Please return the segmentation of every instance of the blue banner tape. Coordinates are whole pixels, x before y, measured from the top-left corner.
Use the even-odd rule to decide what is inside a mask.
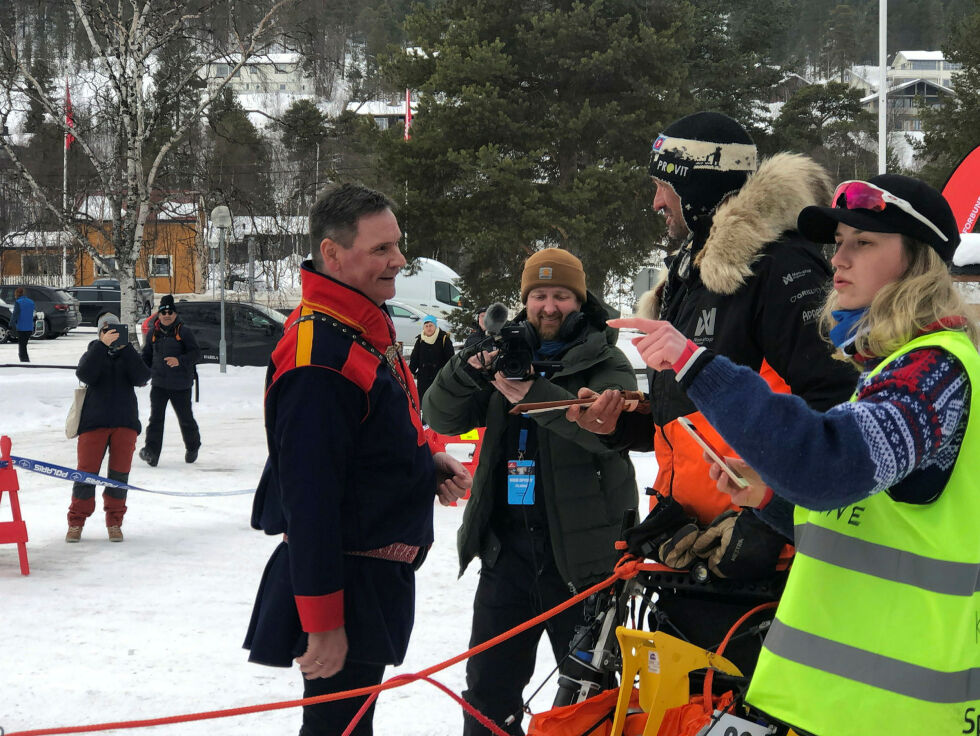
[[[37,460],[10,455],[15,467],[66,481],[87,483],[163,495],[185,497],[203,497],[241,495],[254,493],[256,489],[214,492],[182,492],[154,490],[126,484],[108,478],[78,470],[54,464],[41,462]]]

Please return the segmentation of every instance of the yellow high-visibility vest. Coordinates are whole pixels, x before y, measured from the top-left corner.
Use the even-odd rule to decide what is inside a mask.
[[[829,513],[796,508],[795,515],[796,557],[773,624],[768,634],[746,697],[749,703],[784,722],[820,736],[952,736],[979,732],[980,724],[980,435],[980,356],[963,332],[943,331],[916,338],[884,360],[875,373],[899,356],[922,347],[936,346],[954,355],[964,367],[971,384],[968,427],[949,481],[936,501],[922,506],[894,501],[886,491]]]

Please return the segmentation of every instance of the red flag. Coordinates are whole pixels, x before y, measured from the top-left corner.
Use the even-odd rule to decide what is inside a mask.
[[[75,139],[74,135],[70,131],[70,130],[74,128],[74,123],[70,93],[68,83],[66,78],[65,118],[65,124],[69,130],[65,134],[65,149],[68,150]]]
[[[406,88],[405,107],[404,140],[409,141],[411,138],[410,131],[412,119],[411,104],[411,97],[410,90]]]

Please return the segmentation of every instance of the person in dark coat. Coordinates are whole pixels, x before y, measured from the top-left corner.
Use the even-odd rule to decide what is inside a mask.
[[[482,306],[476,312],[476,317],[464,342],[464,349],[482,343],[487,336],[484,322],[487,306]]]
[[[15,301],[11,315],[11,324],[17,334],[20,362],[30,362],[27,350],[27,346],[34,329],[34,320],[35,302],[26,296],[24,287],[18,287],[15,291]]]
[[[113,327],[120,322],[112,313],[105,313],[98,320],[99,338],[91,342],[78,364],[75,374],[87,387],[79,423],[77,450],[79,471],[98,475],[107,450],[109,454],[107,477],[124,484],[128,483],[137,437],[141,430],[135,386],[144,386],[150,378],[150,370],[142,361],[135,348],[129,343],[116,344],[120,333]],[[73,485],[71,502],[68,512],[68,530],[65,542],[79,543],[84,522],[95,510],[95,484],[77,481]],[[106,486],[102,495],[109,541],[123,542],[121,527],[126,509],[127,489]]]
[[[472,480],[464,466],[444,452],[433,453],[425,439],[416,389],[395,342],[394,326],[383,304],[394,296],[396,276],[406,261],[399,247],[401,233],[387,196],[351,183],[330,189],[310,210],[311,260],[302,264],[302,302],[289,318],[268,366],[265,395],[265,422],[269,458],[254,499],[252,527],[284,538],[271,556],[262,578],[245,641],[251,662],[287,668],[295,661],[304,677],[304,698],[380,684],[386,665],[403,662],[414,621],[415,573],[433,539],[433,501],[437,494],[445,505],[464,495]],[[336,736],[344,732],[367,696],[304,705],[301,736]],[[371,735],[373,704],[352,732],[354,736]]]
[[[416,380],[420,400],[432,383],[437,373],[449,360],[455,351],[449,334],[439,328],[435,316],[427,315],[423,321],[422,332],[417,338],[410,357],[409,367]]]
[[[719,112],[698,112],[674,122],[653,142],[649,172],[656,187],[652,208],[663,216],[670,239],[681,244],[658,285],[639,298],[638,316],[667,321],[699,345],[760,373],[775,390],[796,394],[814,409],[825,410],[848,398],[857,379],[853,368],[836,359],[820,336],[817,323],[832,270],[818,247],[797,232],[797,215],[805,206],[828,203],[833,190],[828,172],[812,158],[780,152],[759,163],[757,148],[743,125]],[[607,417],[603,411],[619,398],[610,393],[584,411],[572,407],[568,415],[584,429],[606,436],[610,447],[642,452],[655,450],[658,472],[652,485],[651,512],[642,525],[625,533],[631,552],[645,555],[681,570],[693,563],[693,547],[717,539],[711,549],[712,573],[739,580],[764,580],[778,590],[792,541],[778,529],[739,507],[708,477],[701,448],[678,421],[688,419],[724,455],[735,454],[687,396],[674,373],[667,371],[648,374],[651,413],[626,412]],[[696,596],[668,590],[656,601],[660,614],[696,646],[713,647],[755,603],[733,595]],[[726,655],[745,675],[751,672],[761,647],[761,636],[740,636],[726,650]],[[723,149],[717,167],[699,163],[719,147]],[[773,615],[764,610],[745,622],[748,629]]]
[[[607,448],[595,435],[565,421],[560,412],[516,415],[509,413],[515,404],[570,399],[583,387],[636,390],[635,372],[626,356],[615,346],[617,334],[606,326],[606,314],[598,299],[586,290],[586,276],[581,260],[566,250],[551,248],[537,251],[524,262],[520,294],[525,307],[510,324],[520,327],[536,360],[561,365],[551,376],[531,372],[524,380],[510,380],[498,371],[490,375],[486,366],[493,366],[493,352],[480,344],[460,351],[441,369],[423,401],[423,413],[433,430],[450,436],[477,427],[486,427],[479,463],[457,538],[461,574],[477,555],[482,559],[474,605],[469,646],[476,646],[540,614],[610,575],[620,555],[614,545],[620,537],[624,513],[638,503],[635,473],[627,453]],[[576,626],[584,623],[583,608],[576,606],[467,660],[465,699],[512,736],[522,736],[523,691],[534,675],[536,650],[542,634],[547,633],[557,662],[569,652]],[[464,720],[463,736],[487,736],[491,731],[467,715]]]
[[[172,405],[177,416],[185,448],[185,462],[192,463],[197,459],[201,441],[199,429],[192,412],[191,390],[196,374],[195,364],[201,359],[198,344],[192,331],[180,321],[172,294],[161,297],[160,306],[152,328],[147,335],[142,352],[143,361],[150,367],[152,375],[150,399],[151,409],[144,446],[138,455],[151,466],[157,466],[162,445],[166,407],[168,402]]]

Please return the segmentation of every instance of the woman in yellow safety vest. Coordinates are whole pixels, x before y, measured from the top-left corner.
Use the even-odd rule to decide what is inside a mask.
[[[883,174],[866,181],[846,181],[837,188],[832,207],[806,207],[798,218],[799,231],[817,243],[835,243],[833,289],[819,318],[829,340],[861,370],[852,400],[822,413],[812,410],[797,396],[773,393],[759,375],[691,342],[665,322],[634,319],[609,321],[611,327],[635,327],[648,334],[634,340],[646,364],[657,370],[672,369],[698,409],[741,457],[729,463],[751,482],[742,489],[714,462],[708,470],[720,487],[772,525],[794,533],[798,552],[747,694],[748,703],[799,732],[825,736],[915,736],[977,733],[980,728],[980,481],[980,407],[973,387],[980,378],[977,331],[946,267],[960,239],[955,218],[941,194],[918,179]],[[618,409],[611,393],[591,407],[597,419]],[[774,493],[795,505],[794,518],[778,514],[785,504],[767,504]]]

